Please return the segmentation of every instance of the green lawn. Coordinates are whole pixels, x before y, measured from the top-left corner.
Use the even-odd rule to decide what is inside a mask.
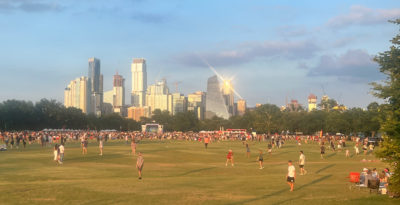
[[[191,141],[171,141],[142,140],[138,146],[138,151],[142,151],[145,161],[143,172],[143,179],[139,180],[135,166],[137,156],[132,156],[130,146],[124,146],[124,141],[110,141],[104,144],[104,155],[99,156],[98,141],[90,141],[87,155],[83,155],[79,144],[67,143],[64,164],[53,162],[52,147],[41,148],[37,145],[27,145],[26,150],[17,149],[0,152],[0,204],[102,204],[345,204],[400,204],[400,200],[391,198],[386,195],[370,194],[368,189],[349,191],[345,177],[352,171],[359,172],[365,167],[382,171],[384,167],[389,167],[384,163],[360,162],[365,156],[354,156],[354,144],[348,145],[352,159],[345,159],[345,152],[327,151],[325,160],[320,159],[318,144],[303,145],[301,149],[305,152],[307,176],[300,176],[298,166],[299,150],[294,141],[287,141],[285,148],[272,150],[273,157],[264,156],[265,169],[260,170],[256,160],[259,148],[267,154],[267,143],[253,142],[250,147],[253,156],[249,159],[244,158],[246,150],[239,141],[226,141],[219,143],[212,142],[206,150],[203,143]],[[289,159],[294,160],[297,174],[294,193],[286,183],[287,163]],[[229,149],[233,149],[235,166],[225,166],[226,156]],[[375,158],[367,155],[366,160]]]

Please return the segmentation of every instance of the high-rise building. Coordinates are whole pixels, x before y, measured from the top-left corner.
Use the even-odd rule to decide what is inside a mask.
[[[132,106],[139,107],[143,107],[146,103],[146,98],[147,78],[147,70],[146,59],[142,58],[143,59],[133,59],[133,61],[131,65],[132,79],[132,85],[131,102]]]
[[[127,113],[128,117],[126,117],[132,119],[136,121],[140,121],[141,116],[142,117],[147,117],[148,119],[151,115],[151,111],[150,107],[146,106],[142,107],[130,107],[127,109],[128,115]]]
[[[188,95],[188,106],[187,110],[189,111],[193,111],[196,115],[199,120],[200,120],[204,119],[205,115],[206,105],[206,93],[199,91]]]
[[[125,117],[127,111],[125,105],[125,79],[120,75],[118,75],[118,71],[117,73],[113,78],[113,90],[104,93],[104,103],[102,103],[107,105],[103,106],[103,110],[110,106],[112,107],[112,112],[118,113],[123,117]]]
[[[91,91],[92,89],[91,80],[85,77],[81,77],[71,81],[67,88],[65,89],[64,94],[64,105],[67,107],[74,107],[82,110],[83,113],[85,113],[89,114],[91,111]]]
[[[207,85],[206,104],[206,119],[210,119],[215,116],[221,117],[225,119],[229,119],[229,114],[228,109],[224,100],[220,84],[216,75],[214,75],[208,79]]]
[[[88,61],[88,76],[87,76],[91,81],[92,88],[91,91],[91,110],[90,112],[96,115],[101,115],[103,106],[103,75],[100,74],[101,70],[101,63],[100,59],[94,58],[90,58]]]
[[[148,87],[146,95],[146,106],[150,107],[152,112],[157,109],[160,109],[161,111],[166,110],[168,110],[172,115],[173,111],[173,96],[169,93],[169,89],[166,83],[166,82],[165,78],[163,81]]]
[[[308,97],[308,110],[311,111],[314,109],[317,109],[317,96],[313,95],[315,94],[310,94]]]
[[[187,101],[188,101],[187,97],[184,96],[184,94],[176,93],[172,93],[174,94],[171,94],[173,98],[173,107],[172,114],[175,115],[180,112],[186,112],[187,110]]]
[[[222,93],[224,97],[228,111],[230,116],[234,115],[233,111],[234,101],[234,88],[232,84],[231,80],[224,80],[222,86]]]
[[[238,114],[239,116],[243,116],[245,114],[247,106],[246,101],[244,99],[240,99],[239,101],[238,99],[237,106]]]

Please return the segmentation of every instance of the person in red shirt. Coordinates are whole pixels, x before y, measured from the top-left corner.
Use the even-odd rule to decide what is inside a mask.
[[[207,148],[209,141],[208,135],[207,137],[206,135],[204,139],[205,147],[206,148]]]
[[[229,150],[229,152],[227,156],[226,167],[229,161],[230,159],[231,161],[231,165],[234,166],[233,161],[233,154],[232,150]]]

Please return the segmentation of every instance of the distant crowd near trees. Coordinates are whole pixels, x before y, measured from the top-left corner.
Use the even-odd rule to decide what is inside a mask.
[[[112,129],[126,131],[141,131],[141,124],[151,123],[155,122],[164,125],[164,131],[168,132],[173,131],[177,131],[186,132],[190,131],[197,132],[203,130],[211,131],[220,130],[220,127],[227,129],[231,128],[236,129],[247,129],[249,133],[252,129],[261,134],[276,133],[289,130],[292,134],[297,131],[306,134],[313,134],[319,131],[341,133],[346,134],[362,132],[368,135],[379,130],[381,124],[386,117],[385,110],[386,104],[379,105],[378,103],[374,102],[368,105],[367,110],[359,108],[353,108],[346,110],[336,110],[331,106],[320,106],[325,109],[311,111],[288,109],[281,111],[278,106],[271,104],[265,104],[251,111],[248,110],[243,116],[233,116],[227,120],[217,117],[210,119],[198,120],[193,112],[189,111],[172,115],[167,111],[155,110],[151,118],[142,117],[140,122],[123,118],[116,114],[105,115],[98,117],[92,114],[86,115],[79,109],[71,107],[65,108],[62,103],[52,100],[43,99],[35,103],[28,101],[8,100],[0,103],[0,130],[41,130],[46,128],[51,129],[62,129],[65,125],[65,129],[85,129],[95,130]]]

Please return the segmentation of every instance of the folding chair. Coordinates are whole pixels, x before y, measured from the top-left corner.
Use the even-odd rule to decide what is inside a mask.
[[[368,180],[368,187],[370,190],[370,195],[374,189],[375,191],[376,189],[376,193],[379,194],[379,192],[380,180]]]
[[[350,176],[345,178],[349,179],[348,181],[349,189],[351,190],[358,187],[359,191],[360,189],[360,173],[350,173]]]

